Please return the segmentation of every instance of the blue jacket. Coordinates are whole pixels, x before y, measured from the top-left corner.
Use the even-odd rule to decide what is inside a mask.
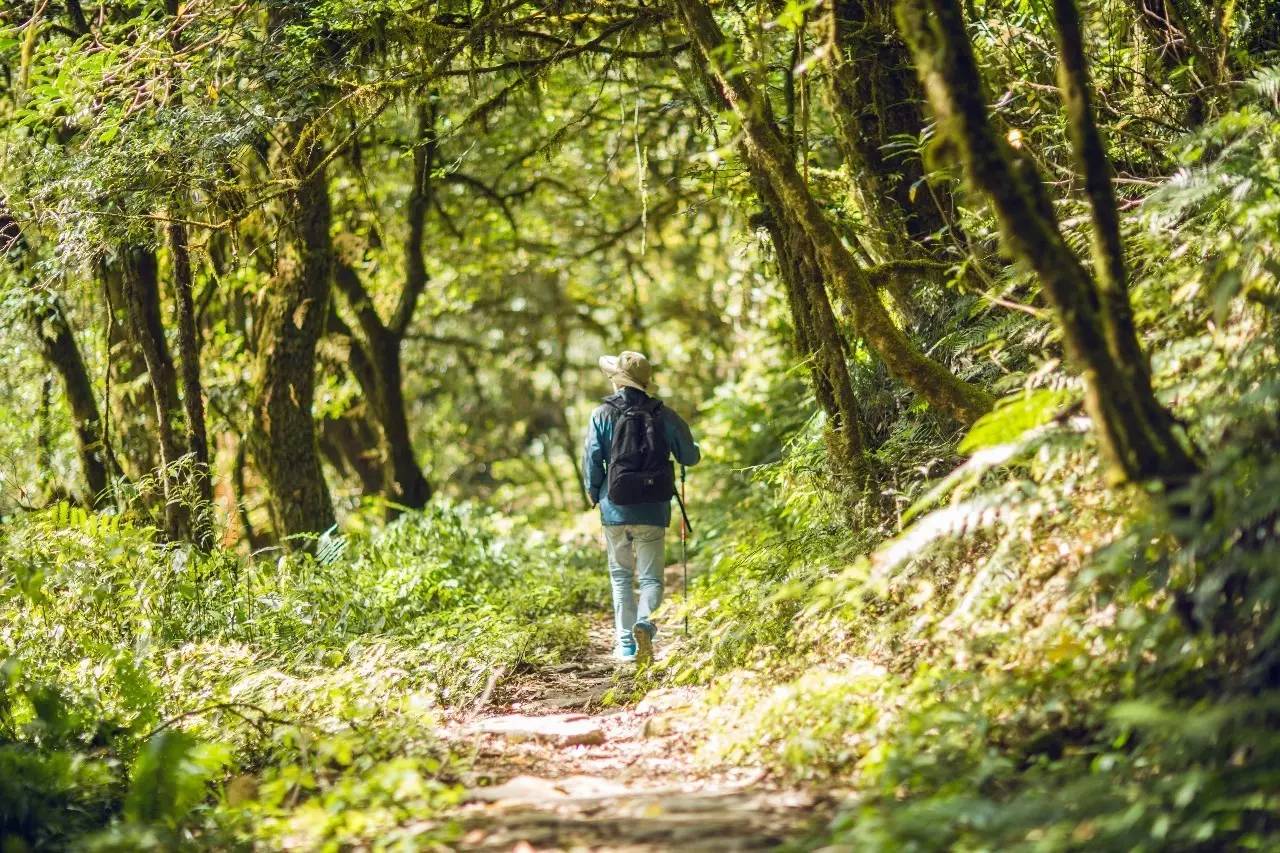
[[[593,504],[599,503],[603,524],[608,525],[637,524],[669,526],[671,515],[671,501],[620,506],[610,502],[607,495],[606,472],[613,435],[614,409],[607,401],[596,409],[587,430],[583,460],[584,486]],[[668,446],[677,462],[691,467],[700,461],[701,453],[685,421],[665,405],[659,412]],[[629,405],[649,397],[643,392],[627,386],[605,400],[624,401]]]

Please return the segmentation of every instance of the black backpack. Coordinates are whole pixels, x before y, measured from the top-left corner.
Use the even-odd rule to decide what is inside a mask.
[[[660,400],[649,398],[630,406],[625,401],[608,398],[604,401],[616,410],[607,471],[609,500],[616,505],[626,505],[669,501],[675,493],[674,467],[659,414],[663,404]]]

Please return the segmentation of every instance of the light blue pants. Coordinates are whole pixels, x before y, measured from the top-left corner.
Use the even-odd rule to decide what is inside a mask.
[[[665,527],[652,525],[624,524],[620,525],[604,525],[617,637],[620,644],[631,647],[633,626],[638,622],[650,623],[650,614],[661,604],[663,593]],[[634,588],[638,576],[639,600],[638,608]]]

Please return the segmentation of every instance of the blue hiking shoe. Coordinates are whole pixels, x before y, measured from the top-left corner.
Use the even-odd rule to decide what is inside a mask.
[[[637,653],[636,647],[632,644],[620,642],[614,648],[613,656],[615,660],[622,662],[635,662]]]
[[[633,628],[632,633],[636,648],[635,659],[638,664],[646,664],[651,662],[653,658],[653,646],[652,641],[656,631],[655,627],[649,622],[637,622]]]

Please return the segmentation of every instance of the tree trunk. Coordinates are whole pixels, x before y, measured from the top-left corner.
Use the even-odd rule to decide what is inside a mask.
[[[417,460],[410,433],[403,394],[403,382],[400,339],[396,339],[374,349],[375,373],[378,379],[379,420],[388,445],[392,485],[391,497],[394,502],[411,509],[419,509],[426,505],[433,492]]]
[[[757,190],[765,211],[764,223],[778,257],[779,273],[786,289],[796,335],[797,350],[809,363],[808,367],[816,398],[828,417],[827,447],[834,469],[861,487],[866,481],[868,473],[863,421],[848,370],[845,343],[839,331],[813,251],[806,235],[798,228],[787,229],[779,212],[779,203],[765,181],[756,180]]]
[[[60,299],[55,298],[30,307],[28,311],[42,355],[60,376],[73,422],[79,459],[87,490],[85,504],[95,506],[110,503],[109,478],[114,467],[111,463],[109,450],[105,448],[102,439],[102,424],[96,399],[86,367],[66,316],[65,308]]]
[[[248,502],[248,491],[246,481],[246,470],[248,466],[248,443],[243,436],[236,436],[236,447],[231,474],[231,488],[244,540],[247,542],[250,552],[254,552],[268,544],[267,538],[258,532],[252,522]]]
[[[85,504],[91,507],[111,502],[109,479],[116,471],[109,449],[103,442],[102,423],[91,381],[79,348],[71,329],[62,300],[51,294],[36,293],[33,282],[31,299],[24,312],[32,326],[41,355],[60,377],[72,419],[80,465],[86,488]],[[4,205],[0,205],[0,252],[20,275],[25,274],[24,259],[28,249],[19,224]]]
[[[111,443],[126,475],[134,479],[148,477],[159,465],[158,433],[144,358],[134,339],[127,314],[123,265],[118,262],[102,261],[96,265],[107,309],[107,386],[103,404],[105,417],[110,420]]]
[[[414,509],[424,507],[431,495],[431,489],[418,464],[411,440],[403,392],[403,373],[401,359],[402,336],[382,323],[356,271],[348,264],[338,261],[335,272],[335,282],[355,314],[360,328],[359,338],[354,336],[351,345],[359,353],[362,369],[353,364],[353,371],[368,400],[371,415],[379,427],[387,471],[384,494],[394,503]]]
[[[412,183],[406,211],[408,231],[405,249],[406,257],[405,282],[389,326],[391,336],[375,356],[377,375],[383,378],[383,430],[388,440],[396,502],[413,509],[424,507],[432,495],[432,489],[417,461],[408,425],[404,398],[401,356],[403,341],[414,316],[420,297],[428,282],[423,246],[427,215],[431,201],[431,176],[438,148],[435,105],[420,107],[418,112],[419,144],[415,147]]]
[[[321,465],[312,410],[317,345],[328,309],[332,263],[330,236],[331,210],[321,150],[314,142],[301,163],[292,164],[298,184],[285,198],[289,245],[282,253],[275,284],[268,292],[262,318],[259,343],[254,416],[253,453],[266,484],[273,521],[278,535],[292,548],[308,547],[301,537],[324,532],[336,523],[333,508]]]
[[[355,409],[335,418],[326,418],[322,421],[319,439],[321,451],[334,469],[344,474],[354,476],[360,482],[362,493],[367,496],[385,494],[386,486],[385,480],[386,466],[379,452],[380,436],[363,411]]]
[[[174,219],[168,224],[167,235],[173,266],[173,283],[178,332],[178,345],[182,371],[182,396],[186,425],[186,446],[191,455],[190,473],[190,534],[194,543],[203,550],[212,549],[214,542],[213,484],[200,371],[200,342],[193,296],[193,276],[186,225]],[[181,79],[175,64],[171,82],[173,107],[182,105]],[[170,44],[175,53],[181,50],[183,40],[181,27],[175,24],[170,30]],[[180,0],[166,0],[165,7],[170,17],[177,18],[180,11]]]
[[[838,0],[831,6],[830,23],[833,51],[828,79],[828,92],[837,128],[837,143],[860,189],[866,211],[880,221],[891,257],[918,255],[909,243],[936,244],[934,236],[949,224],[941,206],[949,202],[950,194],[945,188],[926,185],[923,161],[913,153],[892,155],[887,150],[899,136],[917,138],[926,126],[921,106],[924,97],[907,50],[894,25],[891,0]]]
[[[827,455],[834,471],[859,485],[867,483],[869,466],[865,450],[864,426],[848,370],[845,342],[838,328],[812,242],[806,233],[789,218],[762,167],[746,145],[739,141],[739,153],[750,174],[763,214],[758,221],[768,232],[778,260],[779,276],[784,285],[793,326],[796,352],[804,359],[816,400],[828,419],[826,435]],[[720,109],[729,109],[722,90],[705,64],[697,64],[700,78]]]
[[[1155,398],[1129,318],[1127,295],[1113,283],[1106,296],[1065,242],[1044,185],[1031,161],[1018,155],[992,128],[987,111],[985,92],[959,5],[955,0],[899,0],[899,22],[914,53],[920,76],[942,129],[959,150],[970,182],[989,196],[1012,254],[1036,271],[1058,316],[1068,355],[1085,376],[1087,408],[1095,423],[1105,453],[1119,478],[1137,481],[1156,480],[1175,486],[1194,474],[1199,466],[1175,433],[1172,417]],[[1118,234],[1108,219],[1106,193],[1098,184],[1108,167],[1091,122],[1082,57],[1078,55],[1078,18],[1060,16],[1060,44],[1066,49],[1062,76],[1076,153],[1089,177],[1086,181],[1094,207],[1096,244],[1099,248],[1100,277],[1116,276]],[[1071,0],[1054,0],[1060,14]]]
[[[359,339],[352,335],[353,346],[361,350],[367,369],[354,371],[369,401],[371,413],[379,426],[387,468],[385,495],[396,505],[417,509],[426,505],[432,494],[432,488],[423,473],[414,451],[403,392],[402,346],[420,297],[428,282],[423,247],[426,217],[430,204],[430,180],[438,144],[435,108],[423,106],[418,113],[420,143],[414,148],[414,167],[406,211],[408,230],[405,247],[405,281],[391,319],[383,323],[356,270],[350,264],[339,261],[335,269],[335,282],[355,316],[360,330]]]
[[[44,376],[41,380],[39,402],[37,416],[37,447],[36,454],[37,484],[40,492],[44,493],[52,482],[53,460],[53,436],[51,410],[53,383],[51,376]]]
[[[866,273],[841,240],[811,194],[773,120],[770,107],[740,69],[718,68],[709,59],[725,55],[726,41],[704,0],[676,0],[698,52],[711,68],[722,95],[741,122],[748,148],[772,187],[786,216],[801,227],[811,242],[824,278],[838,288],[853,316],[856,330],[881,357],[889,372],[933,405],[963,424],[971,423],[991,408],[993,401],[988,393],[965,382],[919,350],[890,317]]]
[[[146,365],[155,413],[161,458],[158,474],[165,503],[165,534],[170,540],[190,539],[191,505],[180,486],[182,478],[178,463],[187,451],[181,440],[181,404],[178,393],[176,371],[166,342],[161,318],[157,260],[153,250],[130,246],[123,251],[125,309],[133,339],[142,353]]]
[[[169,245],[172,254],[174,295],[178,322],[178,349],[181,362],[182,396],[186,427],[186,444],[191,455],[194,514],[192,528],[193,540],[198,547],[208,551],[214,545],[213,492],[212,475],[200,369],[200,355],[201,343],[196,321],[193,293],[193,278],[186,227],[178,222],[171,222],[168,228]]]
[[[78,35],[83,35],[89,33],[89,27],[88,22],[84,14],[83,9],[79,0],[67,0],[66,5],[68,15],[74,32]]]
[[[1053,0],[1060,56],[1059,83],[1066,109],[1068,129],[1091,211],[1093,273],[1101,303],[1101,312],[1108,348],[1115,359],[1150,396],[1149,365],[1138,341],[1128,294],[1126,265],[1112,170],[1102,137],[1094,117],[1079,17],[1072,0]]]

